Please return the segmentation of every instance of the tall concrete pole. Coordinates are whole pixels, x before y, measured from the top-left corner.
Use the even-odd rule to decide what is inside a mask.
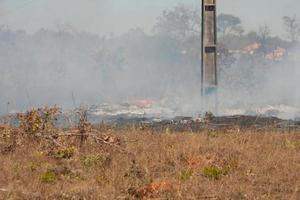
[[[217,43],[216,10],[216,0],[202,0],[202,45],[201,68],[202,76],[201,78],[202,82],[202,86],[201,90],[202,96],[209,95],[216,92],[217,87],[218,83],[217,68],[217,49],[216,51]]]

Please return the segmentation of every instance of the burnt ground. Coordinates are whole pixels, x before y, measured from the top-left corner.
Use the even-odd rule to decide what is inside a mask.
[[[146,117],[122,115],[110,116],[96,116],[88,113],[87,119],[90,123],[95,125],[100,124],[105,124],[115,128],[136,127],[144,129],[150,129],[156,131],[163,131],[167,130],[179,132],[198,132],[206,129],[213,130],[220,130],[229,128],[248,129],[268,129],[272,128],[277,129],[294,130],[292,129],[300,130],[300,120],[286,120],[275,117],[255,116],[240,115],[232,116],[214,116],[210,114],[202,118],[196,118],[181,116],[175,117],[171,119],[150,118]],[[57,127],[67,128],[77,126],[80,117],[75,114],[69,115],[59,114],[55,123]],[[19,123],[16,115],[1,117],[0,119],[0,123],[7,124],[11,126],[18,127]]]
[[[274,117],[248,116],[222,116],[214,117],[216,116],[212,116],[201,119],[195,119],[191,117],[176,117],[172,119],[164,119],[164,120],[148,118],[128,118],[122,117],[111,119],[105,122],[116,127],[122,128],[125,126],[137,126],[143,128],[151,129],[156,131],[160,131],[168,129],[171,131],[177,131],[181,132],[186,131],[198,132],[206,129],[219,130],[233,127],[241,129],[262,129],[266,128],[287,129],[300,129],[300,121],[290,120],[285,120]]]

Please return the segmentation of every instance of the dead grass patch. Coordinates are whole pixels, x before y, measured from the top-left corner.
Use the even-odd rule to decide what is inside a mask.
[[[66,130],[50,127],[35,132],[33,137],[26,135],[23,128],[19,129],[6,126],[0,126],[0,154],[0,199],[163,199],[300,199],[300,151],[299,147],[300,131],[265,130],[263,131],[231,129],[212,132],[204,131],[196,133],[182,132],[155,132],[145,129],[133,128],[115,129],[103,124],[99,127],[93,127],[80,133],[79,127]],[[79,138],[84,134],[84,142]],[[44,132],[48,137],[42,137]]]

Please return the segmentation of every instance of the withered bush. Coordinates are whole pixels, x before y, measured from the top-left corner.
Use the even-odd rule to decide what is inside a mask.
[[[49,133],[54,126],[54,124],[56,120],[57,114],[61,113],[61,109],[56,107],[50,108],[47,107],[43,108],[33,109],[24,113],[19,113],[17,116],[18,119],[20,124],[20,129],[26,134],[33,136],[40,134],[45,134]]]

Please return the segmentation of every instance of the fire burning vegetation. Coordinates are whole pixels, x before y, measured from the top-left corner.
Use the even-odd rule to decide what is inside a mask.
[[[285,39],[273,35],[268,24],[262,24],[257,31],[246,31],[240,18],[230,14],[217,14],[217,0],[202,0],[202,10],[180,3],[171,9],[163,11],[150,32],[137,28],[116,36],[102,37],[86,32],[81,32],[69,26],[59,26],[57,31],[42,29],[32,34],[0,26],[0,82],[0,114],[0,199],[62,199],[66,200],[97,199],[235,199],[287,199],[300,200],[300,131],[299,54],[300,23],[296,16],[283,16],[282,23],[287,35]],[[42,107],[46,105],[61,105],[62,109],[56,106]]]

